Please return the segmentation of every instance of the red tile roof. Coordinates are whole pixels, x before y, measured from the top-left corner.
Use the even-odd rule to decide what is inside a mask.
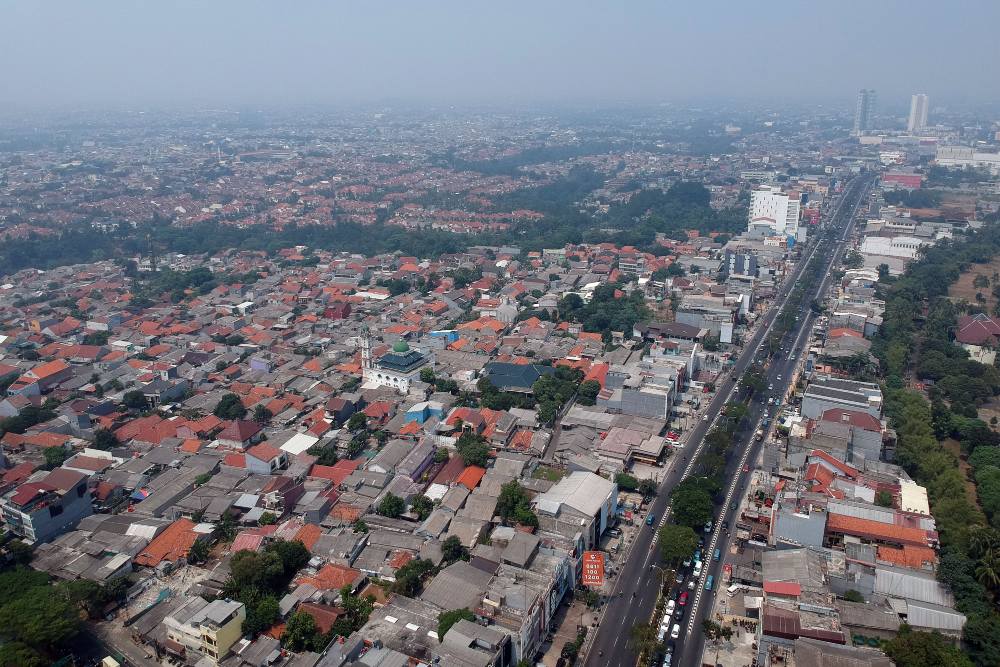
[[[477,466],[471,465],[466,467],[457,479],[455,483],[465,486],[469,491],[473,491],[482,479],[486,472],[484,468]]]
[[[150,567],[154,567],[164,560],[175,561],[187,555],[191,547],[199,536],[193,529],[195,524],[188,519],[182,518],[175,521],[149,543],[145,549],[133,559],[136,564]]]
[[[765,581],[763,585],[763,589],[765,593],[784,596],[793,596],[798,597],[801,593],[801,585],[796,582]]]

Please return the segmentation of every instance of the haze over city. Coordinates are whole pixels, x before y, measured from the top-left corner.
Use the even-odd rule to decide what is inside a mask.
[[[957,6],[932,0],[818,3],[795,2],[605,3],[571,1],[479,3],[471,2],[222,2],[5,2],[0,85],[6,109],[105,108],[319,104],[407,101],[428,104],[620,104],[738,98],[775,106],[790,102],[838,102],[861,86],[875,88],[902,110],[915,89],[929,93],[942,104],[991,101],[996,79],[991,66],[1000,61],[995,25],[1000,24],[1000,4],[988,1],[964,2]]]
[[[16,2],[0,10],[0,667],[995,667],[1000,664],[1000,84],[1000,2],[434,2]]]

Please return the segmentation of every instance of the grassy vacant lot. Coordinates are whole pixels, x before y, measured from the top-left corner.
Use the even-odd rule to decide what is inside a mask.
[[[1000,280],[994,281],[993,277],[996,273],[1000,278],[1000,256],[993,258],[991,262],[984,264],[974,264],[969,271],[962,274],[959,278],[949,289],[949,297],[956,302],[964,300],[971,304],[977,304],[976,294],[981,293],[986,300],[982,304],[987,313],[994,313],[997,301],[992,292],[994,285],[1000,285]],[[989,285],[984,287],[975,287],[974,282],[978,276],[983,276],[989,281]]]
[[[547,466],[541,465],[533,472],[532,477],[536,479],[542,479],[553,482],[557,482],[565,476],[565,471]]]

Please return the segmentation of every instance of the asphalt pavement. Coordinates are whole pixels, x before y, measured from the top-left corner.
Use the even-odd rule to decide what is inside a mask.
[[[690,475],[703,445],[704,436],[715,423],[722,407],[734,394],[734,385],[757,356],[762,344],[770,332],[775,319],[786,303],[793,286],[820,246],[816,240],[782,285],[772,306],[760,320],[726,380],[719,383],[716,393],[704,413],[709,420],[700,420],[689,433],[685,447],[674,456],[681,456],[664,477],[656,497],[647,510],[655,516],[654,526],[639,530],[626,560],[621,568],[601,621],[582,661],[585,667],[621,666],[635,667],[636,657],[628,648],[631,627],[649,622],[657,600],[663,575],[655,542],[656,529],[669,518],[669,492],[683,479]],[[699,625],[710,607],[712,591],[705,591],[704,582],[710,573],[718,582],[724,561],[708,560],[681,621],[682,633],[677,642],[673,665],[696,665],[702,654],[703,637]],[[746,430],[736,450],[740,455],[731,457],[727,471],[727,496],[719,511],[714,531],[706,541],[711,555],[713,548],[723,548],[723,553],[728,553],[728,537],[721,534],[720,529],[732,498],[743,492],[750,476],[742,473],[743,466],[757,459],[761,444],[752,437],[756,428]],[[842,251],[860,202],[867,196],[872,178],[861,176],[850,183],[830,214],[826,227],[844,228],[815,293],[821,295],[829,286],[829,269]],[[796,363],[791,353],[780,353],[773,358],[768,371],[768,381],[776,386],[773,395],[784,395]],[[812,320],[812,312],[806,306],[799,321],[783,338],[782,346],[787,348],[801,344]],[[753,424],[759,424],[766,406],[766,393],[752,403],[749,418]]]

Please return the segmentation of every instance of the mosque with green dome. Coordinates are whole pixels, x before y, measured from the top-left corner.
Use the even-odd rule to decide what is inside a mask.
[[[411,348],[407,342],[401,340],[395,343],[391,349],[375,360],[372,355],[372,333],[365,327],[362,336],[362,360],[364,385],[368,387],[390,387],[402,393],[408,393],[411,383],[419,379],[420,370],[433,362],[433,356]]]

